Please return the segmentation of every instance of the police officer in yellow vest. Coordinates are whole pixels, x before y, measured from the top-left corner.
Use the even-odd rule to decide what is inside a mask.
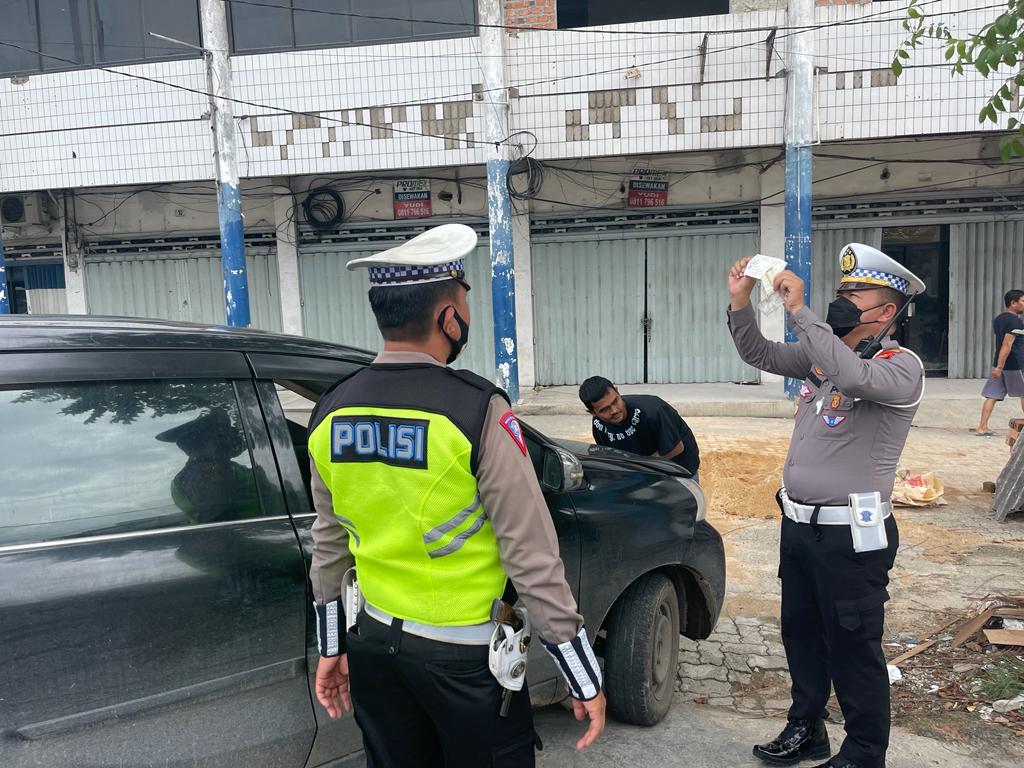
[[[493,599],[518,592],[537,637],[559,665],[569,685],[577,718],[590,717],[588,729],[577,745],[581,749],[594,742],[603,729],[605,706],[601,675],[559,558],[557,537],[520,429],[505,393],[474,373],[448,368],[468,341],[469,311],[462,258],[474,250],[478,238],[469,226],[447,223],[387,251],[348,263],[349,269],[369,268],[369,299],[385,344],[372,365],[342,380],[323,396],[311,418],[309,440],[316,518],[311,572],[321,656],[316,673],[316,697],[333,718],[354,706],[371,768],[534,766],[536,737],[526,688],[515,694],[502,714],[503,690],[489,668],[489,645],[496,626],[490,619]],[[356,590],[365,601],[353,621]],[[356,587],[348,586],[354,564]]]

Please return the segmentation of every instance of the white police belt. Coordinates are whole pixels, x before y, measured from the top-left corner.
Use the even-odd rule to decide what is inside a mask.
[[[489,621],[478,624],[463,626],[441,626],[403,620],[402,630],[406,633],[426,639],[458,645],[487,646],[490,642],[495,628],[493,622]],[[396,618],[369,603],[365,603],[364,611],[368,616],[389,627]]]
[[[783,489],[780,493],[784,514],[790,519],[797,523],[810,524],[814,515],[815,509],[818,509],[818,516],[814,522],[820,525],[851,525],[851,509],[849,505],[842,506],[824,505],[819,507],[797,503],[790,500]],[[883,520],[891,516],[893,509],[891,502],[881,502],[879,509],[882,513]]]

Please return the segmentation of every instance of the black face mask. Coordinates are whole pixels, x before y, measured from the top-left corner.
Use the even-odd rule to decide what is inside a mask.
[[[469,326],[461,317],[456,309],[452,307],[455,320],[460,329],[460,335],[458,339],[452,339],[444,330],[444,314],[448,307],[444,308],[438,318],[438,324],[442,331],[448,339],[451,345],[451,351],[446,361],[448,365],[452,364],[458,357],[468,342]]]
[[[862,310],[853,302],[842,295],[829,304],[826,319],[826,323],[830,326],[837,337],[843,338],[862,324],[862,317],[863,313],[885,305],[884,303]]]

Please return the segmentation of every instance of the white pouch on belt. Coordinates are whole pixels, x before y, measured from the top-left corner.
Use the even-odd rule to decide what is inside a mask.
[[[850,525],[855,553],[859,553],[886,549],[888,545],[880,492],[858,493],[849,495],[851,520]]]

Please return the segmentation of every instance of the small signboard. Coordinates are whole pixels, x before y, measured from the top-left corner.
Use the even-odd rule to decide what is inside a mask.
[[[394,201],[393,202],[394,218],[399,219],[428,217],[432,215],[432,211],[430,191],[430,183],[428,179],[402,179],[395,182],[393,192]]]
[[[668,181],[666,172],[643,169],[635,169],[627,185],[627,206],[640,208],[663,207],[668,204]]]

